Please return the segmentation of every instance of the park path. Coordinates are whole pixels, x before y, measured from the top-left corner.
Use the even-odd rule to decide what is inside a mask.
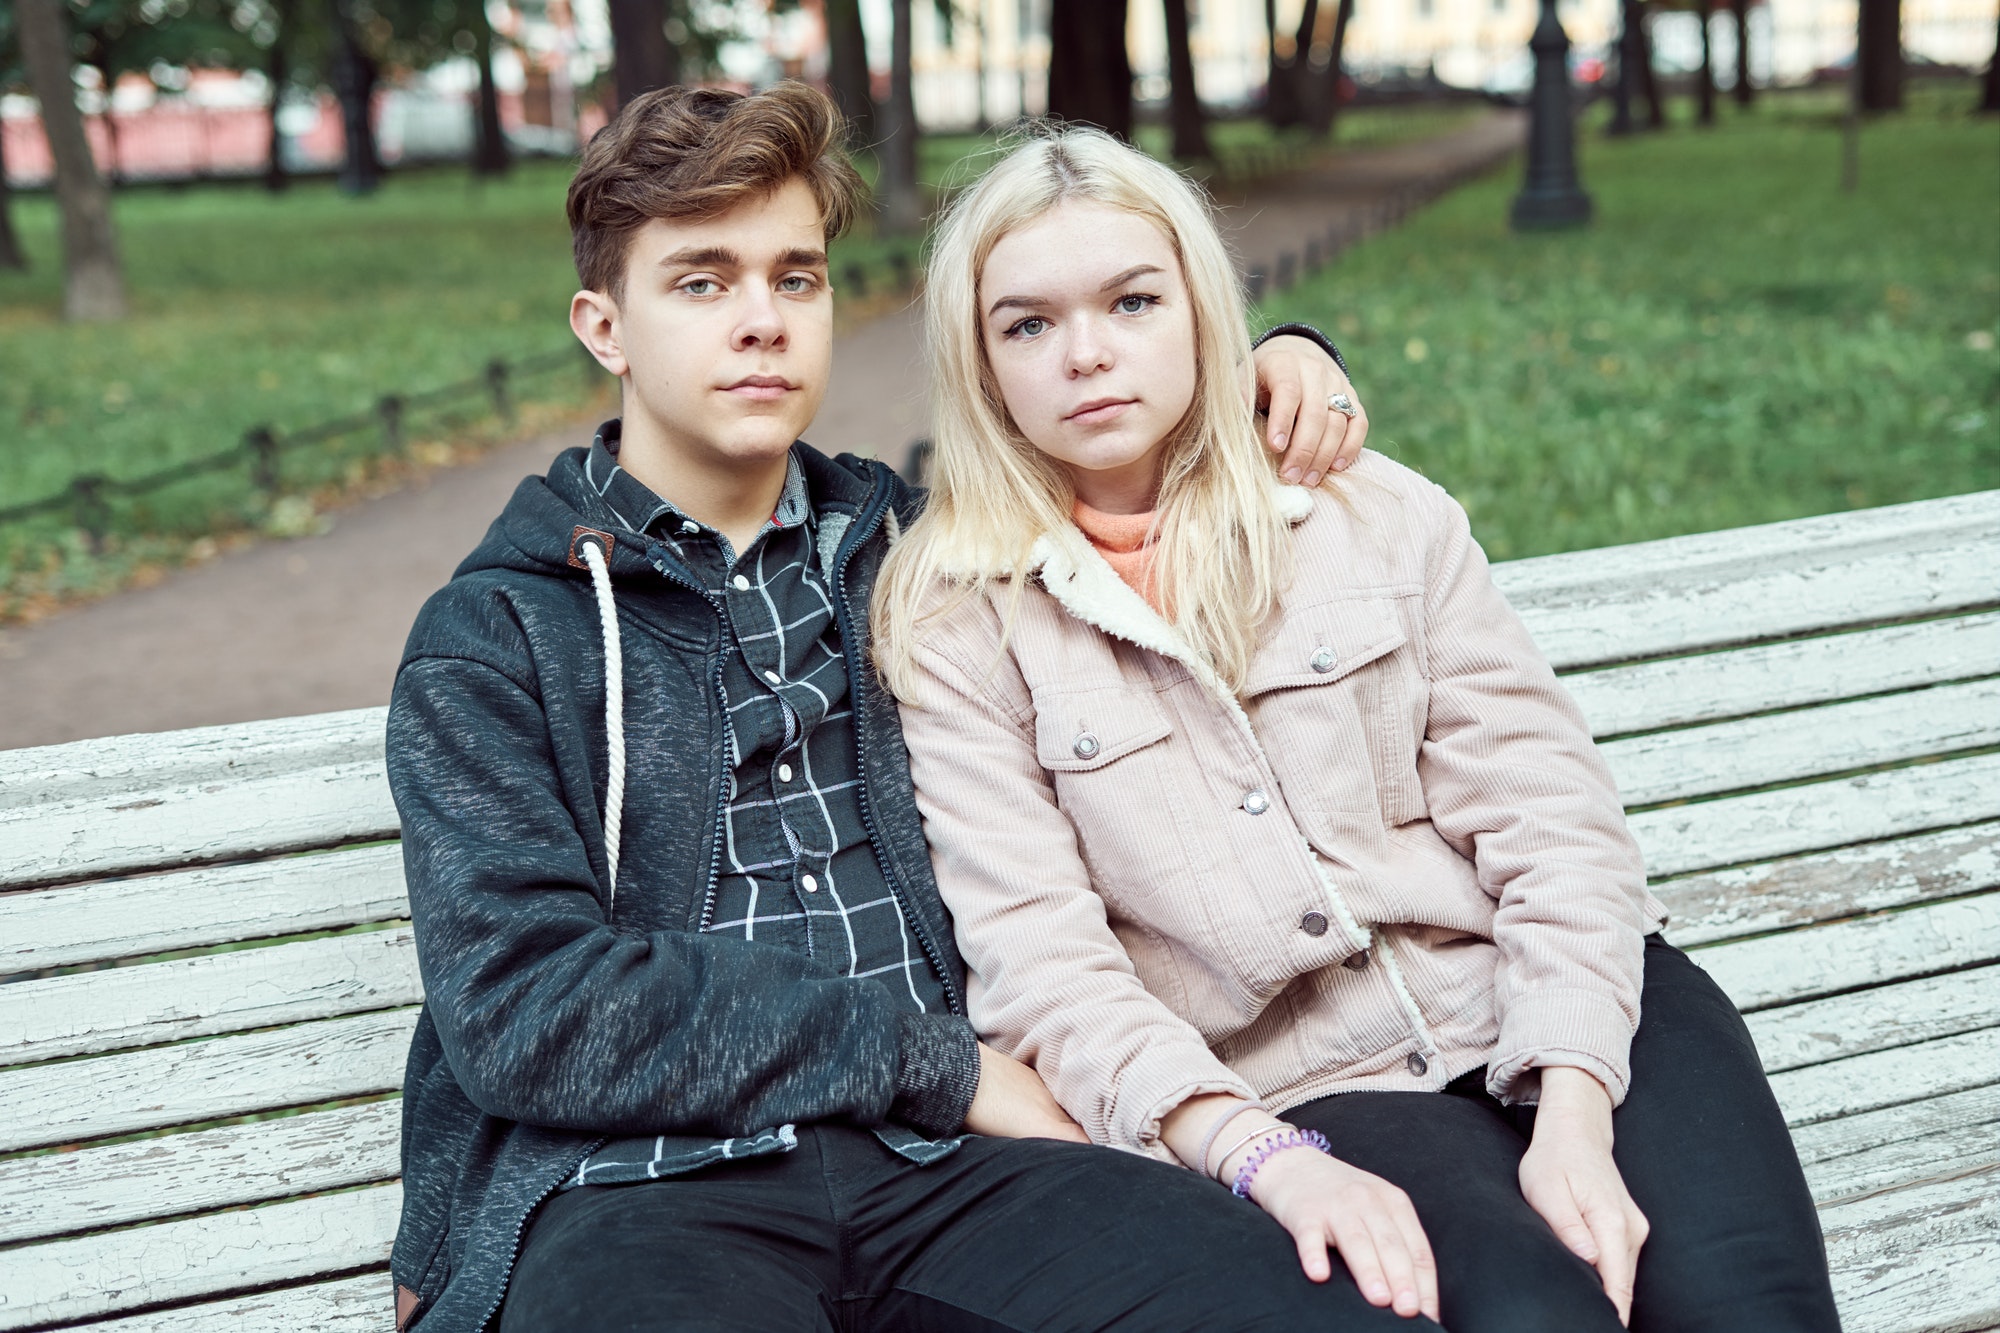
[[[128,591],[32,625],[0,629],[0,749],[374,705],[386,702],[405,635],[420,605],[477,541],[522,476],[542,472],[559,449],[588,440],[589,422],[506,446],[467,464],[427,475],[402,491],[340,510],[324,535],[260,542],[174,574],[152,587]],[[1506,158],[1521,143],[1522,121],[1516,113],[1494,113],[1436,139],[1337,156],[1318,169],[1267,184],[1248,199],[1224,203],[1225,227],[1246,268],[1276,277],[1389,224],[1429,195]],[[900,465],[909,441],[925,432],[928,411],[917,311],[904,308],[845,331],[836,341],[833,386],[807,438],[822,449],[882,455]]]

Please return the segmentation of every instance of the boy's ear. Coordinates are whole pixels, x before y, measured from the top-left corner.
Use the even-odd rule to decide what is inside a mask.
[[[623,352],[618,307],[605,293],[585,289],[574,294],[570,310],[570,326],[577,337],[601,365],[612,375],[622,377],[627,371],[628,365]]]

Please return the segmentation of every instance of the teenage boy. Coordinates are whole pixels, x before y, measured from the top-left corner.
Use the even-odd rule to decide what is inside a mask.
[[[395,686],[387,743],[426,997],[405,1084],[404,1213],[393,1256],[399,1325],[434,1333],[515,1330],[1115,1329],[1347,1328],[1389,1319],[1344,1283],[1312,1285],[1282,1231],[1191,1172],[1088,1146],[1033,1071],[979,1044],[963,1016],[963,969],[932,879],[896,713],[866,662],[867,595],[876,568],[917,498],[881,463],[824,457],[797,440],[824,393],[832,354],[826,245],[850,221],[860,194],[830,101],[799,84],[752,95],[672,88],[636,99],[587,148],[567,204],[580,279],[571,327],[623,387],[623,415],[520,487],[485,539],[418,617]],[[1286,402],[1348,387],[1316,346],[1262,352]],[[1310,410],[1294,434],[1335,434]]]

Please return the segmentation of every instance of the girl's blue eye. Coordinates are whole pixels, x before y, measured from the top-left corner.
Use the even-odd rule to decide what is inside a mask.
[[[1150,295],[1132,294],[1121,298],[1115,308],[1121,313],[1131,315],[1140,313],[1157,303],[1158,298]]]
[[[1045,330],[1048,321],[1040,317],[1028,317],[1016,323],[1007,330],[1008,336],[1018,336],[1035,337]]]

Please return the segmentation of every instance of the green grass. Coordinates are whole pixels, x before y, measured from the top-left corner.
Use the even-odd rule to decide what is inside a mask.
[[[1588,230],[1518,235],[1505,225],[1518,167],[1463,188],[1264,306],[1268,319],[1310,319],[1337,336],[1371,413],[1371,446],[1420,470],[1461,499],[1490,554],[1507,559],[2000,487],[2000,121],[1967,117],[1977,91],[1964,85],[1924,91],[1910,111],[1863,129],[1859,191],[1842,194],[1836,97],[1766,97],[1747,118],[1725,104],[1720,126],[1618,140],[1580,134],[1582,174],[1598,210]]]

